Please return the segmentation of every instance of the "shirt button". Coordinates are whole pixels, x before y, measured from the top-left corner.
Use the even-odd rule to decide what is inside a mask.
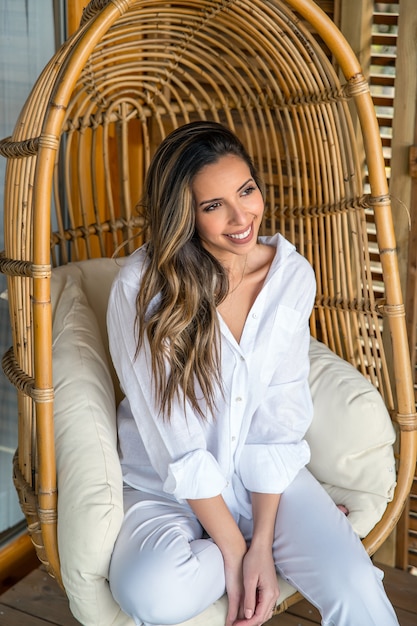
[[[245,357],[241,356],[240,355],[240,359],[242,362],[245,361]]]
[[[233,443],[236,439],[236,437],[234,436],[233,437],[232,435],[231,440]]]
[[[252,318],[257,319],[258,315],[255,313],[253,313],[252,316]]]
[[[236,397],[235,400],[236,402],[240,402],[242,401],[242,397],[238,396],[240,397]]]

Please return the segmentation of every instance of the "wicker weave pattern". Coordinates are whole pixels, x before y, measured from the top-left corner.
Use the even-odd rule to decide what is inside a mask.
[[[124,253],[130,253],[146,236],[134,209],[153,150],[171,129],[198,118],[213,119],[229,125],[242,138],[267,184],[267,201],[262,233],[281,231],[313,265],[319,286],[310,331],[356,367],[379,389],[392,415],[399,425],[399,472],[397,493],[382,521],[364,542],[373,553],[396,524],[410,486],[416,453],[416,417],[391,212],[379,134],[367,84],[355,57],[335,27],[311,0],[188,0],[172,3],[144,0],[92,0],[85,10],[80,28],[56,54],[39,78],[19,118],[12,138],[0,141],[0,153],[8,158],[5,218],[5,257],[0,260],[0,269],[8,274],[14,349],[6,369],[19,391],[20,435],[16,474],[36,496],[39,510],[54,512],[56,508],[51,347],[50,265],[111,254],[125,242]],[[51,571],[59,578],[54,513],[40,520],[42,540]],[[361,167],[349,102],[360,120],[371,185],[371,196],[363,194]],[[333,68],[310,29],[319,32],[346,77],[341,85]],[[374,280],[374,268],[383,266],[384,284]],[[368,233],[375,228],[378,243],[370,247]]]

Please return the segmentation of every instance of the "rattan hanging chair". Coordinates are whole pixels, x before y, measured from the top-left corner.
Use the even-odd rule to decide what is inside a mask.
[[[267,200],[263,234],[279,231],[294,243],[315,269],[318,287],[310,333],[360,372],[378,391],[394,423],[396,434],[396,491],[380,520],[363,540],[372,555],[394,529],[409,492],[415,466],[417,442],[413,387],[392,219],[379,132],[369,89],[356,58],[335,25],[312,0],[189,0],[171,3],[155,0],[92,0],[85,10],[80,28],[57,52],[38,79],[20,115],[12,137],[1,141],[0,153],[8,159],[5,192],[5,247],[0,270],[7,275],[13,346],[3,359],[4,370],[18,391],[19,437],[15,463],[15,480],[38,556],[62,585],[57,536],[57,478],[54,439],[54,391],[51,288],[66,266],[83,270],[89,259],[110,257],[126,242],[117,255],[128,254],[147,238],[134,209],[153,150],[171,129],[195,119],[214,119],[231,127],[243,140],[267,184]],[[97,624],[132,624],[107,603],[104,613],[96,608]],[[370,193],[363,194],[363,156],[369,175]],[[96,295],[89,295],[90,304],[96,305],[102,278],[97,273]],[[277,609],[277,613],[299,598],[291,594]],[[58,474],[58,499],[68,475]],[[329,56],[333,58],[343,78],[340,83]],[[222,624],[214,619],[189,623]],[[87,621],[75,607],[77,618]]]

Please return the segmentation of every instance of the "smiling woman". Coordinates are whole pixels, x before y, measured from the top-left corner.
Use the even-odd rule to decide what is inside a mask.
[[[229,154],[222,157],[217,161],[204,167],[194,178],[192,186],[196,209],[196,228],[201,242],[205,249],[215,256],[226,269],[229,282],[229,290],[227,296],[218,306],[218,310],[237,342],[239,343],[247,316],[262,286],[274,256],[274,248],[258,242],[258,234],[264,210],[264,202],[261,190],[252,176],[248,162],[237,155]],[[215,195],[220,190],[224,194],[220,197]]]
[[[242,265],[238,258],[249,254],[255,247],[261,220],[263,215],[264,203],[261,191],[252,177],[247,162],[238,156],[232,154],[221,157],[217,162],[207,165],[195,176],[192,187],[196,208],[196,227],[204,247],[221,260],[222,264],[228,267],[229,273],[233,274],[234,270],[233,265]],[[217,195],[221,189],[222,196]],[[236,273],[240,274],[239,267]]]
[[[360,623],[398,625],[379,575],[347,519],[306,467],[311,455],[305,435],[312,419],[313,407],[308,378],[310,334],[309,320],[316,292],[313,268],[281,234],[258,237],[264,206],[259,175],[241,142],[229,129],[219,123],[201,120],[183,125],[167,136],[156,151],[146,177],[142,216],[149,229],[149,240],[129,257],[113,283],[107,313],[110,353],[125,396],[118,409],[118,437],[123,478],[125,514],[110,563],[109,580],[112,594],[123,610],[139,624],[166,624],[188,620],[204,611],[226,592],[228,600],[226,626],[259,626],[270,618],[280,594],[276,572],[308,596],[321,613],[324,622],[347,626]],[[161,592],[167,603],[158,602]]]

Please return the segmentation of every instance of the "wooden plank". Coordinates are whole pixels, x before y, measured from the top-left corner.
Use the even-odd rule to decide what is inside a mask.
[[[5,592],[1,597],[1,604],[5,607],[18,611],[25,616],[30,615],[44,620],[49,624],[53,624],[59,626],[79,626],[79,622],[73,617],[69,609],[68,601],[64,593],[59,587],[55,580],[50,577],[42,567],[30,573],[17,585]],[[9,626],[9,622],[4,622],[0,620],[0,626]],[[28,626],[29,622],[21,622],[22,626]]]
[[[0,599],[0,626],[79,626],[78,622],[71,616],[65,594],[54,581],[45,572],[42,567],[30,574],[17,585],[2,595]],[[407,572],[376,563],[385,573],[384,582],[388,595],[394,605],[401,626],[415,626],[417,622],[417,577]],[[274,617],[268,622],[268,626],[313,626],[321,623],[318,611],[305,600],[293,605],[286,613]]]
[[[36,555],[32,542],[26,532],[4,546],[0,551],[0,594],[4,593],[6,590],[14,585],[31,571],[39,567],[39,561]]]
[[[397,609],[414,613],[414,620],[416,620],[417,606],[417,577],[395,568],[390,568],[380,564],[375,564],[384,571],[384,586],[391,601]]]
[[[297,618],[297,624],[310,624],[312,623],[317,624],[321,624],[321,619],[319,611],[314,607],[306,600],[304,600],[299,602],[290,608],[289,611],[293,616]]]
[[[396,608],[396,612],[397,616],[400,626],[416,626],[417,622],[417,617],[415,613],[410,612],[399,609]]]
[[[20,611],[0,603],[0,626],[51,626],[51,622],[46,622],[42,619]]]
[[[319,621],[312,621],[307,618],[301,618],[297,615],[293,615],[290,611],[291,611],[296,607],[292,607],[288,610],[286,612],[274,617],[274,618],[265,623],[269,626],[314,626],[321,623]],[[297,607],[299,603],[296,605]]]
[[[417,146],[411,146],[409,150],[409,160],[410,176],[413,178],[417,179]]]

